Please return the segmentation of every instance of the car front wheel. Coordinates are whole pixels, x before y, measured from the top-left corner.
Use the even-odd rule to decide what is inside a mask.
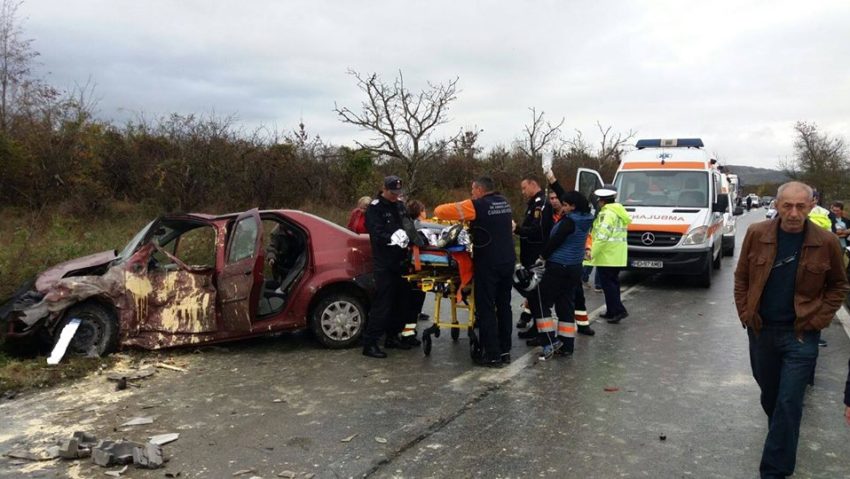
[[[55,332],[54,342],[58,340],[63,328],[72,320],[76,318],[80,320],[80,324],[68,347],[68,352],[76,355],[103,356],[116,350],[118,342],[118,325],[116,317],[110,309],[96,302],[86,302],[70,308],[66,313],[62,322]]]
[[[346,293],[330,293],[322,298],[316,305],[313,311],[311,325],[313,331],[320,342],[328,348],[343,348],[348,347],[356,343],[362,334],[365,326],[366,314],[362,301],[353,295]]]

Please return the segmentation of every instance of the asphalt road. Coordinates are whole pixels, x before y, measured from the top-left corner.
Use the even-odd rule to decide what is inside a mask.
[[[596,337],[579,337],[574,357],[538,362],[536,351],[517,341],[510,367],[494,370],[472,367],[465,333],[454,343],[446,332],[435,341],[430,358],[417,351],[391,351],[389,360],[365,359],[358,350],[325,351],[306,335],[289,335],[228,345],[225,349],[143,356],[149,362],[169,359],[187,372],[164,369],[120,392],[100,374],[61,388],[0,403],[0,452],[38,451],[79,429],[102,438],[140,440],[157,433],[180,432],[180,439],[163,447],[170,460],[163,469],[148,471],[131,468],[121,477],[162,478],[166,472],[186,477],[230,478],[236,472],[252,470],[236,477],[342,477],[636,477],[755,478],[766,426],[747,358],[747,339],[736,318],[732,297],[732,274],[737,258],[725,258],[710,290],[699,288],[686,278],[624,274],[624,301],[631,315],[619,325],[595,322]],[[850,428],[843,421],[842,395],[850,346],[850,316],[845,315],[823,334],[830,346],[821,349],[815,384],[807,391],[796,478],[850,478]],[[103,477],[104,470],[86,461],[29,461],[0,458],[0,477]],[[762,209],[739,218],[739,245],[746,225],[763,217]],[[154,418],[152,425],[120,427],[121,423],[140,415]],[[602,295],[588,291],[589,309],[601,313]]]

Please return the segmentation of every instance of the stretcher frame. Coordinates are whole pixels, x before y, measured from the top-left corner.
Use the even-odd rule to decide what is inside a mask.
[[[474,329],[475,323],[474,278],[460,290],[462,282],[458,266],[450,261],[448,265],[436,264],[421,265],[421,269],[404,276],[414,287],[426,293],[430,292],[435,295],[434,306],[433,324],[422,331],[422,339],[423,351],[426,356],[430,355],[432,348],[432,337],[439,338],[442,329],[449,329],[452,340],[456,342],[459,338],[461,329],[467,330],[470,341],[470,355],[474,358],[481,356],[480,342]],[[443,320],[442,309],[442,301],[445,297],[449,299],[449,305],[450,321]],[[458,310],[466,311],[466,322],[460,322]]]

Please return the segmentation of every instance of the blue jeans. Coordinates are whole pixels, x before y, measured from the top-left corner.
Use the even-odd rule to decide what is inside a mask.
[[[761,405],[768,418],[768,431],[764,446],[759,470],[762,478],[783,478],[794,473],[805,389],[814,370],[819,351],[818,342],[821,333],[817,331],[804,332],[801,340],[797,339],[793,330],[774,328],[767,326],[757,335],[748,327],[751,367],[755,378],[761,390]]]

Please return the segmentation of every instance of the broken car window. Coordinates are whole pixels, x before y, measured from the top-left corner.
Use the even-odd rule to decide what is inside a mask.
[[[244,259],[254,257],[258,233],[258,226],[254,219],[249,217],[241,220],[235,225],[232,240],[228,257],[228,263],[234,263]]]

